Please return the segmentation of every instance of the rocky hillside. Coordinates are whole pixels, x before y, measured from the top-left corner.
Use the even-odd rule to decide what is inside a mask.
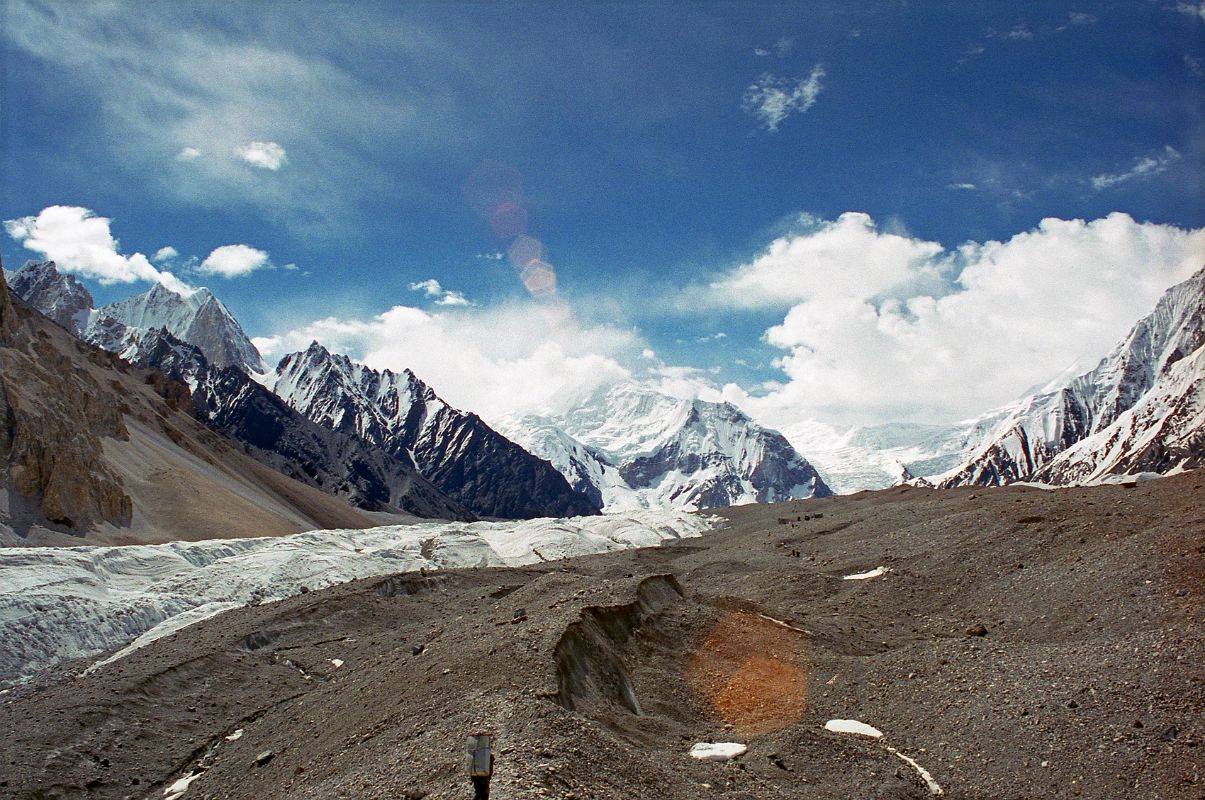
[[[1202,423],[1204,416],[1201,384],[1205,379],[1201,350],[1205,343],[1205,267],[1189,279],[1167,290],[1154,309],[1092,370],[1055,389],[1033,395],[984,416],[978,425],[981,437],[967,462],[938,479],[939,485],[999,485],[1022,480],[1062,483],[1147,469],[1163,472],[1176,467],[1192,468],[1204,462]]]
[[[11,291],[58,324],[74,334],[81,335],[88,325],[92,311],[93,298],[85,286],[73,276],[59,274],[54,261],[38,262],[29,261],[20,269],[8,276]]]
[[[293,409],[326,429],[359,437],[399,459],[413,460],[423,477],[477,516],[510,519],[577,516],[598,513],[598,506],[585,495],[573,490],[560,472],[487,426],[478,416],[450,407],[408,369],[399,374],[387,370],[379,372],[328,351],[315,341],[307,350],[285,356],[264,383]]]
[[[732,404],[679,400],[629,383],[601,390],[563,414],[527,417],[503,422],[503,431],[534,453],[549,460],[580,490],[600,500],[606,512],[644,507],[695,509],[720,507],[745,503],[828,496],[832,492],[813,467],[778,433],[760,426]]]
[[[372,522],[340,501],[290,479],[254,461],[194,419],[188,388],[168,381],[160,373],[133,368],[114,355],[82,341],[20,301],[11,300],[6,284],[0,287],[0,467],[0,545],[155,542],[179,539],[280,535],[315,528],[368,526]]]

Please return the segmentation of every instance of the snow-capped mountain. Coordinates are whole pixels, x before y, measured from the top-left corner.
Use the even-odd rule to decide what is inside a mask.
[[[120,355],[127,351],[131,341],[140,331],[165,329],[179,340],[198,347],[212,364],[219,366],[233,366],[248,372],[261,373],[268,371],[261,356],[227,308],[205,287],[179,293],[157,283],[146,292],[98,309],[83,334],[84,339]]]
[[[545,416],[534,415],[503,421],[501,429],[532,452],[550,461],[578,489],[601,501],[605,512],[645,507],[692,509],[825,496],[833,493],[816,471],[780,434],[760,426],[732,404],[692,400],[681,400],[632,384],[622,384],[598,391],[565,413]]]
[[[966,425],[931,425],[895,422],[869,426],[856,426],[843,431],[821,422],[804,422],[784,429],[783,434],[799,452],[805,453],[829,486],[837,493],[842,494],[868,489],[881,489],[948,471],[966,458],[970,428]]]
[[[59,274],[54,261],[37,262],[30,261],[16,271],[7,274],[9,287],[15,294],[65,329],[78,336],[87,326],[92,309],[93,298],[86,288],[73,276]]]
[[[299,413],[325,428],[355,435],[397,458],[412,458],[421,472],[435,486],[479,516],[512,519],[596,514],[599,506],[574,490],[559,472],[489,427],[478,416],[450,407],[408,369],[399,374],[387,370],[380,372],[328,351],[315,341],[306,351],[287,355],[265,379],[265,385]]]
[[[357,436],[325,428],[309,420],[238,368],[211,366],[198,348],[180,341],[164,330],[134,329],[122,357],[136,366],[159,369],[166,377],[190,387],[196,417],[242,444],[250,456],[288,476],[346,500],[352,505],[370,511],[399,511],[429,518],[472,520],[475,516],[460,503],[442,493],[424,478],[408,454],[391,455]]]
[[[1192,467],[1205,461],[1202,446],[1203,359],[1201,350],[1205,343],[1205,273],[1204,269],[1165,292],[1152,313],[1137,323],[1126,338],[1093,369],[1057,388],[1035,394],[988,414],[975,423],[975,436],[982,435],[967,462],[940,478],[939,485],[997,485],[1023,480],[1063,483],[1140,470],[1163,471],[1179,466]]]

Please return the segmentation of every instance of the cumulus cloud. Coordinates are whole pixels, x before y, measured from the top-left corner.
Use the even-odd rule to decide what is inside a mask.
[[[1088,370],[1151,308],[1164,290],[1200,268],[1205,232],[1140,222],[1121,212],[1093,221],[1050,219],[1005,241],[971,242],[949,251],[937,243],[881,231],[867,215],[850,213],[808,231],[779,238],[760,257],[731,271],[710,286],[713,302],[737,306],[786,309],[782,321],[765,331],[765,341],[783,353],[776,363],[783,379],[757,393],[730,385],[722,393],[773,426],[786,427],[808,419],[859,424],[907,417],[927,421],[948,421],[973,415],[1009,401],[1070,367]]]
[[[822,79],[827,75],[822,65],[817,64],[805,79],[789,79],[765,73],[749,86],[742,98],[742,109],[757,118],[767,131],[776,132],[780,124],[793,113],[804,113],[813,106],[822,88]]]
[[[176,160],[184,162],[194,161],[202,156],[202,151],[194,147],[188,146],[181,149],[176,156]]]
[[[159,263],[172,260],[178,257],[179,253],[173,246],[164,246],[158,250],[152,255],[151,260],[157,263]]]
[[[198,270],[203,273],[217,275],[227,278],[241,277],[260,269],[270,267],[271,263],[267,252],[242,244],[218,246],[199,265]]]
[[[177,291],[187,291],[188,287],[170,273],[158,271],[142,253],[120,254],[119,242],[111,234],[111,219],[98,216],[87,208],[55,205],[45,208],[36,216],[28,216],[5,221],[3,226],[8,235],[28,249],[56,262],[61,271],[99,280],[103,284],[128,283],[140,280],[159,282]]]
[[[434,298],[435,305],[444,306],[465,306],[474,305],[462,293],[445,289],[438,280],[432,278],[422,281],[409,284],[410,290],[422,292],[427,298]]]
[[[315,338],[334,352],[343,352],[376,368],[411,369],[452,405],[481,414],[488,421],[519,413],[565,410],[569,403],[591,390],[632,377],[622,363],[636,358],[643,346],[634,332],[609,326],[583,324],[562,307],[522,304],[486,309],[427,310],[400,305],[369,319],[320,319],[276,335],[254,340],[264,354],[275,356],[305,348]]]
[[[237,155],[245,162],[256,167],[272,171],[277,171],[288,162],[285,149],[277,143],[272,141],[253,141],[237,149]]]
[[[1139,158],[1132,167],[1124,172],[1098,175],[1090,179],[1092,187],[1098,191],[1142,177],[1155,175],[1163,172],[1173,163],[1181,158],[1180,152],[1168,145],[1161,154]]]

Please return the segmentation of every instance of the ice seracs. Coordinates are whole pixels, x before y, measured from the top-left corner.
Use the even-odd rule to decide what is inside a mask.
[[[277,538],[223,540],[115,547],[0,548],[0,666],[0,685],[70,658],[88,657],[136,641],[139,646],[188,625],[245,603],[281,599],[308,590],[366,577],[444,568],[480,566],[516,566],[583,555],[658,545],[666,541],[703,535],[716,521],[700,515],[647,511],[624,515],[484,523],[426,523],[355,530],[324,530]]]
[[[782,435],[759,425],[732,404],[678,399],[630,382],[601,389],[562,413],[511,418],[500,422],[502,430],[536,455],[548,460],[578,489],[601,501],[605,512],[647,507],[693,509],[826,496],[832,493],[815,469]]]

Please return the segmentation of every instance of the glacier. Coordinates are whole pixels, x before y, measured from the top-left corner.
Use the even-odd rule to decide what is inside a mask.
[[[91,658],[123,647],[114,658],[185,626],[248,603],[279,600],[309,590],[363,578],[427,569],[516,566],[624,549],[653,546],[678,539],[697,537],[719,524],[716,518],[679,512],[641,511],[603,516],[499,522],[449,522],[386,526],[359,530],[319,530],[283,537],[104,547],[36,548],[0,548],[0,642],[0,687],[20,682],[39,671],[71,659]]]

